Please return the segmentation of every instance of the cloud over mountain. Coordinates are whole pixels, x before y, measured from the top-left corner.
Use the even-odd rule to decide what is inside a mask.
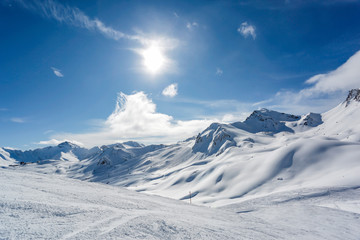
[[[187,138],[193,136],[213,122],[215,119],[192,120],[186,121],[178,120],[174,120],[172,116],[165,114],[156,112],[156,104],[143,92],[137,92],[130,95],[119,93],[115,109],[109,117],[101,123],[101,127],[97,130],[79,134],[69,133],[56,134],[51,136],[52,142],[62,141],[66,139],[70,141],[75,141],[83,144],[86,146],[92,146],[113,143],[117,141],[136,140],[145,143],[173,143]],[[47,141],[41,141],[42,144]]]

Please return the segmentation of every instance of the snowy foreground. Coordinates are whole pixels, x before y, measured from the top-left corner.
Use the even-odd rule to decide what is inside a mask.
[[[239,204],[217,209],[193,205],[188,203],[156,196],[147,195],[103,184],[86,182],[53,175],[39,174],[32,172],[7,169],[0,169],[0,239],[359,239],[360,233],[360,189],[314,189],[296,193],[289,192],[255,199]]]
[[[245,121],[228,124],[214,123],[196,136],[172,145],[144,145],[134,142],[126,142],[87,149],[68,142],[53,146],[25,151],[0,147],[0,239],[56,239],[61,238],[96,239],[124,239],[128,238],[159,239],[360,239],[360,88],[350,91],[345,101],[324,114],[310,113],[300,116],[263,109],[254,111]]]

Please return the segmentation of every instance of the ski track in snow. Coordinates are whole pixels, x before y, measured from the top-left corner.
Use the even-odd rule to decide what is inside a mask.
[[[307,190],[272,194],[267,196],[247,200],[241,203],[233,204],[217,209],[193,205],[175,200],[133,192],[128,190],[103,184],[86,182],[70,179],[60,176],[39,174],[32,172],[7,169],[0,169],[0,179],[2,183],[0,189],[0,233],[1,239],[357,239],[360,234],[360,215],[357,209],[360,204],[360,188],[344,189],[311,189]],[[341,202],[345,207],[333,205]]]

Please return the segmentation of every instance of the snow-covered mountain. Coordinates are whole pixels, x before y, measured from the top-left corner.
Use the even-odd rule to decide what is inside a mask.
[[[252,133],[264,132],[271,133],[276,133],[285,131],[286,132],[295,132],[284,124],[287,122],[292,122],[300,119],[300,116],[297,116],[290,114],[281,113],[263,108],[264,109],[254,111],[244,122],[239,122],[232,124],[234,126]]]
[[[310,113],[300,116],[263,109],[254,111],[245,121],[228,124],[214,123],[196,136],[172,145],[153,145],[147,146],[134,142],[128,142],[86,149],[69,142],[65,142],[55,146],[25,151],[0,148],[0,162],[1,166],[16,165],[23,161],[22,169],[30,169],[38,172],[55,173],[82,180],[102,182],[148,193],[184,200],[189,199],[189,190],[194,203],[216,206],[221,206],[243,201],[252,197],[271,193],[305,188],[342,187],[355,187],[359,185],[360,157],[360,89],[355,89],[350,91],[345,101],[324,114]]]
[[[96,148],[89,150],[85,148],[82,148],[77,145],[66,141],[56,146],[52,146],[31,150],[24,151],[4,148],[3,150],[9,153],[11,158],[15,159],[19,162],[34,162],[51,159],[60,160],[70,160],[76,158],[81,160],[89,156],[92,152],[96,151]]]
[[[265,109],[256,110],[244,121],[230,124],[214,123],[196,136],[172,145],[145,145],[134,142],[119,143],[86,149],[70,142],[65,142],[55,146],[23,151],[0,147],[0,210],[3,214],[0,220],[0,236],[12,239],[34,238],[107,239],[119,238],[124,239],[144,238],[153,239],[187,238],[214,239],[359,239],[360,176],[360,88],[350,91],[345,101],[324,114],[310,113],[303,116],[281,113]],[[145,193],[181,200],[182,202],[125,190],[118,186]],[[198,205],[205,205],[219,208],[215,209],[188,205],[190,201]]]

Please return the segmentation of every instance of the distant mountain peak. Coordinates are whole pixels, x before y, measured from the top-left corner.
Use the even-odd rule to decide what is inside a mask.
[[[65,141],[57,145],[59,148],[78,148],[79,146],[75,144],[68,141]]]
[[[266,109],[267,108],[261,108],[263,109],[253,111],[253,112],[250,116],[246,118],[245,122],[254,121],[252,120],[261,121],[265,121],[271,119],[275,120],[276,121],[295,121],[300,119],[300,116],[295,115],[291,114],[288,114],[275,111]]]
[[[218,123],[213,123],[201,133],[198,134],[193,145],[192,149],[194,153],[201,152],[207,155],[211,155],[216,153],[218,156],[222,153],[228,148],[232,146],[237,146],[233,136],[226,129],[226,125]]]
[[[315,127],[323,123],[322,117],[321,114],[315,113],[310,112],[302,117],[298,122],[299,125],[307,126],[311,127]]]
[[[347,106],[353,101],[355,101],[360,102],[360,88],[356,89],[354,89],[350,90],[347,97],[345,101],[346,102],[346,106]]]
[[[146,145],[142,144],[138,143],[139,142],[131,141],[126,141],[128,142],[124,142],[121,144],[126,145],[132,147],[143,147]]]

